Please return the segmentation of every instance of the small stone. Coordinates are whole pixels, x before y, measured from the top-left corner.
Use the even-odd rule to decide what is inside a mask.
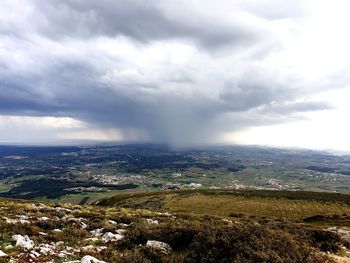
[[[110,232],[108,232],[104,234],[102,238],[106,243],[111,242],[115,242],[120,240],[124,238],[124,236],[119,234],[114,234]]]
[[[22,235],[13,235],[12,238],[15,242],[16,240],[16,246],[18,246],[24,248],[28,250],[32,249],[34,247],[34,243],[27,235],[23,237]]]
[[[158,220],[155,220],[147,218],[148,219],[145,219],[147,223],[152,224],[159,224]]]
[[[162,253],[167,254],[172,250],[170,246],[166,243],[158,241],[152,240],[148,240],[146,244],[146,247],[155,248],[155,249],[159,249]]]
[[[87,255],[85,256],[81,259],[80,263],[107,263],[104,261],[98,260],[97,258]]]

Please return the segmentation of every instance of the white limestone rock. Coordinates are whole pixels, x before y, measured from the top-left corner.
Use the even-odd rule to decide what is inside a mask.
[[[146,244],[146,248],[147,247],[158,249],[163,253],[166,254],[170,253],[172,249],[171,249],[170,245],[169,245],[166,243],[158,241],[152,240],[148,240]]]
[[[62,251],[57,255],[59,258],[63,258],[67,257],[67,255],[64,251]]]
[[[109,223],[113,225],[116,225],[118,223],[116,221],[112,220],[108,220]]]
[[[34,259],[40,256],[40,253],[39,253],[35,251],[31,251],[30,256],[30,257]]]
[[[104,242],[108,243],[109,242],[116,242],[124,238],[124,236],[119,234],[114,234],[110,232],[108,232],[104,234],[102,238]]]
[[[84,239],[86,241],[95,242],[99,240],[100,239],[96,237],[93,237]]]
[[[17,223],[24,224],[28,224],[31,222],[25,219],[12,219],[5,217],[3,217],[5,220],[7,224],[19,224]]]
[[[98,237],[98,236],[102,236],[103,234],[103,230],[105,229],[101,228],[99,229],[97,229],[90,231],[91,234]]]
[[[13,235],[12,238],[15,242],[16,240],[16,247],[18,247],[18,246],[28,250],[30,250],[34,247],[34,243],[27,235],[23,237],[22,235]]]
[[[122,223],[117,224],[121,227],[130,227],[128,226],[132,225],[132,223],[128,224]]]
[[[148,218],[146,219],[145,219],[147,223],[152,224],[159,224],[158,220],[155,220]]]
[[[81,259],[80,263],[107,263],[107,262],[100,260],[97,259],[97,258],[87,255],[85,256]]]

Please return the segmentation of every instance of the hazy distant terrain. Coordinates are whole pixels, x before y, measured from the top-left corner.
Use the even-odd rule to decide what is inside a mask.
[[[121,191],[148,191],[172,189],[246,189],[323,191],[350,193],[350,156],[338,156],[323,152],[256,147],[229,146],[174,150],[164,145],[145,144],[139,145],[69,147],[34,147],[0,146],[0,183],[1,195],[5,197],[36,198],[61,198],[77,202],[91,202],[99,198],[110,196]]]

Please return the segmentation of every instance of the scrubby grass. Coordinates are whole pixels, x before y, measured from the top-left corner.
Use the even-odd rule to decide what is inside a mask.
[[[332,262],[327,257],[322,255],[320,251],[336,252],[339,248],[340,240],[338,236],[332,233],[320,230],[289,225],[289,228],[285,228],[280,225],[264,225],[248,222],[244,224],[225,221],[216,218],[206,217],[207,218],[169,220],[165,220],[159,225],[150,226],[145,224],[136,224],[128,231],[125,239],[119,243],[118,248],[124,250],[124,256],[119,258],[123,262],[214,262],[278,262],[282,263],[295,262]],[[173,252],[167,256],[148,249],[143,246],[150,239],[165,242],[173,247]]]
[[[237,190],[233,191],[217,190],[188,190],[184,191],[167,191],[152,193],[143,193],[125,194],[117,195],[111,198],[100,201],[99,204],[108,206],[112,205],[118,207],[144,208],[162,211],[176,212],[205,215],[233,217],[249,217],[297,221],[327,223],[334,225],[350,223],[350,195],[326,193],[300,192],[276,191],[269,191]],[[322,216],[317,220],[308,220],[314,216]]]
[[[115,206],[88,205],[84,206],[56,203],[28,201],[0,199],[0,249],[8,253],[7,262],[11,256],[20,262],[29,262],[29,253],[20,248],[5,249],[14,242],[10,237],[15,234],[28,235],[37,247],[40,244],[63,243],[58,245],[54,255],[42,256],[34,262],[46,262],[52,260],[59,262],[82,258],[86,253],[106,262],[168,262],[176,263],[185,262],[189,263],[202,262],[206,263],[217,262],[227,263],[264,262],[290,263],[294,262],[307,263],[333,262],[325,252],[336,253],[341,252],[341,246],[350,246],[335,233],[324,230],[325,226],[320,224],[317,216],[313,218],[314,213],[321,213],[331,224],[345,218],[346,214],[334,218],[333,213],[340,214],[349,205],[345,202],[299,198],[290,199],[283,197],[262,196],[257,192],[255,196],[228,191],[179,191],[171,192],[124,194],[104,201],[104,205],[110,204]],[[116,242],[104,242],[101,236],[91,241],[94,236],[90,231],[102,228],[106,232],[116,233],[120,227],[124,229],[124,238]],[[170,245],[171,251],[167,254],[145,245],[149,239],[164,242]],[[72,255],[63,259],[58,259],[57,254],[68,246],[76,250]],[[8,223],[5,218],[16,219],[20,218],[25,215],[29,223]],[[89,245],[96,247],[106,246],[102,251],[85,251],[81,248]],[[40,220],[43,216],[49,219]],[[59,228],[62,232],[53,231]],[[307,217],[310,222],[304,222]]]
[[[190,212],[202,214],[213,214],[223,216],[234,216],[238,214],[243,214],[249,216],[276,218],[283,218],[292,220],[301,219],[315,215],[320,215],[329,216],[346,214],[350,212],[350,206],[338,203],[323,203],[315,201],[297,200],[266,198],[253,197],[249,198],[240,196],[216,196],[194,195],[183,198],[176,196],[170,196],[166,203],[166,208],[172,211],[181,212]]]

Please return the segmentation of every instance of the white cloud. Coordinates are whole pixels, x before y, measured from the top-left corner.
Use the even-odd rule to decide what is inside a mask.
[[[23,116],[0,115],[0,126],[3,127],[15,126],[28,125],[36,126],[40,127],[53,128],[53,129],[58,128],[68,129],[75,128],[81,128],[85,126],[85,124],[81,121],[68,117],[43,117]]]
[[[60,132],[85,128],[86,124],[78,120],[68,117],[53,117],[47,116],[43,117],[23,116],[0,115],[0,143],[57,143],[56,134]]]
[[[234,142],[244,144],[269,145],[287,147],[293,147],[332,150],[350,151],[350,143],[349,139],[350,129],[350,124],[347,120],[350,112],[350,106],[348,102],[350,95],[350,89],[346,88],[344,89],[328,92],[318,95],[317,97],[327,99],[329,103],[333,103],[334,109],[325,111],[304,113],[299,120],[292,122],[267,126],[249,128],[235,133],[227,133],[223,135],[226,141]]]

